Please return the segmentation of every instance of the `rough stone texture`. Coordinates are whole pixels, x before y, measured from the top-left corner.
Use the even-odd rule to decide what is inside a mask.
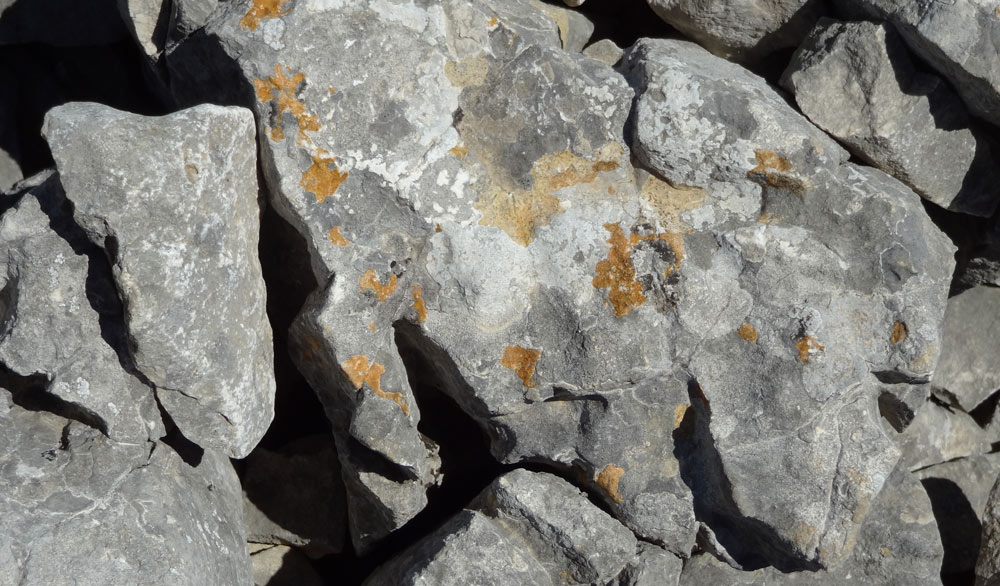
[[[715,530],[724,546],[746,547],[748,540],[726,536],[731,531],[761,540],[759,553],[779,567],[833,566],[847,555],[867,511],[899,455],[882,429],[875,404],[879,381],[922,383],[931,378],[938,350],[937,332],[951,274],[953,246],[929,221],[916,195],[882,172],[845,163],[846,153],[794,111],[760,79],[684,41],[643,41],[632,48],[622,66],[639,94],[633,124],[637,157],[681,190],[706,190],[706,211],[692,227],[712,235],[709,260],[684,263],[688,300],[700,286],[713,292],[694,305],[679,301],[680,335],[692,335],[681,357],[698,383],[695,420],[708,428],[700,437],[706,464],[699,467],[693,493],[713,495],[702,505],[717,518]],[[688,250],[694,250],[698,232],[686,236]],[[706,471],[717,458],[715,477]]]
[[[971,416],[961,410],[948,408],[933,400],[929,400],[918,411],[912,423],[898,438],[902,454],[901,459],[911,471],[951,460],[985,453],[989,451],[991,444],[988,433],[981,428]]]
[[[640,541],[636,557],[628,563],[616,580],[611,581],[608,586],[673,586],[678,585],[683,567],[683,563],[681,559],[660,548]]]
[[[902,432],[912,424],[917,414],[931,396],[931,388],[929,384],[913,384],[900,383],[898,384],[880,384],[878,400],[879,410],[883,418],[895,432]]]
[[[778,586],[804,584],[821,584],[825,585],[858,584],[905,586],[916,584],[928,585],[941,584],[939,573],[942,561],[943,550],[928,497],[914,476],[901,467],[897,467],[887,481],[885,487],[873,504],[872,510],[859,533],[852,555],[838,566],[827,571],[782,573],[770,568],[747,572],[741,572],[707,554],[694,556],[684,567],[679,584],[711,584],[715,586]]]
[[[70,406],[80,420],[85,421],[116,441],[142,443],[156,431],[159,419],[152,390],[124,371],[113,344],[124,351],[125,339],[114,335],[106,321],[122,318],[105,259],[88,250],[86,238],[75,226],[57,175],[51,173],[32,181],[40,185],[28,189],[17,205],[0,217],[0,248],[6,251],[0,275],[0,363],[22,377],[41,376],[45,378],[45,392]]]
[[[739,61],[754,61],[778,49],[797,46],[824,12],[825,6],[821,0],[778,0],[770,2],[758,2],[751,0],[720,0],[709,2],[698,0],[647,0],[651,8],[665,21],[715,54]]]
[[[1000,20],[997,16],[995,4],[984,0],[925,1],[915,2],[908,0],[835,0],[852,18],[890,21],[896,27],[914,53],[949,80],[962,97],[972,114],[1000,126],[1000,61],[997,57],[1000,52]]]
[[[90,0],[82,2],[78,0],[0,0],[0,46],[17,44],[36,43],[59,46],[74,46],[106,44],[126,37],[126,31],[116,9],[116,0]]]
[[[578,583],[605,584],[618,575],[636,553],[637,541],[626,528],[589,502],[587,498],[569,483],[552,475],[519,469],[506,474],[495,481],[466,509],[451,519],[440,529],[380,568],[364,583],[368,586],[418,584],[454,585],[463,584],[551,584]]]
[[[602,39],[586,47],[583,51],[584,55],[612,67],[620,61],[624,53],[623,49],[609,39]]]
[[[991,489],[982,520],[981,548],[975,568],[976,586],[994,586],[1000,582],[1000,488],[1000,477]]]
[[[264,546],[251,544],[250,548],[253,571],[253,585],[258,586],[324,586],[325,582],[311,565],[307,557],[296,549],[287,546],[275,545]]]
[[[996,359],[1000,348],[1000,322],[1000,288],[980,285],[949,299],[942,328],[941,341],[942,353],[932,384],[949,392],[963,409],[970,411],[985,400],[1000,387],[1000,365]]]
[[[346,507],[343,483],[341,479],[339,463],[332,439],[324,436],[311,436],[290,443],[277,450],[257,449],[243,463],[242,480],[247,537],[250,542],[307,546],[312,555],[324,555],[341,551],[347,534]]]
[[[257,253],[259,219],[252,120],[247,110],[205,105],[159,118],[142,117],[95,104],[78,103],[58,107],[48,113],[43,131],[52,148],[63,186],[74,207],[76,219],[94,243],[104,247],[113,264],[114,279],[125,308],[125,321],[136,368],[156,386],[158,398],[186,437],[207,448],[221,448],[235,457],[245,457],[263,435],[273,416],[274,389],[272,335],[264,311],[265,293]]]
[[[901,180],[930,201],[953,211],[990,217],[1000,201],[1000,174],[997,170],[997,157],[986,135],[972,129],[962,101],[941,78],[917,71],[902,40],[890,25],[867,22],[843,23],[823,18],[796,53],[783,76],[782,84],[793,93],[800,108],[813,122],[844,143],[862,159]]]
[[[168,50],[198,29],[206,25],[219,5],[219,0],[117,0],[119,11],[130,33],[141,49],[151,61],[158,61],[164,51]]]

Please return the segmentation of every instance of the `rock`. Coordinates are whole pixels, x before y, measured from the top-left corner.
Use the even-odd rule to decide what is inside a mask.
[[[949,81],[965,102],[971,113],[995,125],[1000,125],[1000,62],[995,38],[1000,32],[1000,23],[993,4],[976,0],[956,0],[949,2],[910,2],[906,0],[837,0],[838,6],[853,18],[889,21],[895,26],[913,52]]]
[[[620,61],[624,53],[624,51],[610,39],[601,39],[585,48],[582,53],[586,56],[613,67]]]
[[[517,469],[499,478],[480,494],[469,507],[451,519],[440,529],[380,568],[365,582],[366,586],[417,584],[560,584],[569,581],[576,583],[606,584],[618,575],[635,554],[637,542],[627,529],[591,503],[573,486],[553,475]]]
[[[982,521],[981,547],[975,567],[976,586],[992,586],[1000,582],[1000,491],[995,483],[989,495]]]
[[[323,586],[325,582],[312,566],[307,557],[294,548],[280,545],[260,546],[251,544],[251,560],[253,568],[253,585],[258,586]]]
[[[662,549],[640,541],[638,553],[634,559],[628,563],[620,575],[608,585],[617,586],[671,586],[679,583],[679,579],[683,568],[682,560]]]
[[[577,7],[582,5],[585,1],[586,0],[563,0],[566,5],[572,7]]]
[[[125,320],[135,367],[156,387],[159,400],[185,436],[205,448],[222,448],[235,457],[246,456],[263,435],[273,416],[274,384],[271,333],[265,313],[265,293],[257,253],[259,223],[252,120],[247,110],[204,105],[160,118],[142,117],[95,104],[77,103],[54,108],[46,117],[44,133],[52,149],[67,196],[72,201],[76,219],[93,242],[104,248],[114,267],[114,279],[125,308]]]
[[[1000,289],[989,286],[978,286],[949,299],[942,328],[941,341],[942,352],[933,380],[934,385],[947,391],[963,409],[969,412],[985,400],[1000,387],[1000,371],[995,358],[1000,349],[1000,337],[997,333],[997,321],[1000,308]]]
[[[131,35],[146,56],[153,62],[159,61],[164,51],[168,50],[199,29],[205,26],[218,7],[220,0],[175,0],[168,2],[161,0],[117,0],[119,11]]]
[[[343,548],[347,530],[344,488],[340,473],[340,467],[332,439],[322,436],[309,436],[286,445],[277,450],[257,449],[244,460],[242,478],[244,505],[248,541],[259,543],[306,546],[310,554],[323,555],[340,552]]]
[[[825,10],[823,3],[817,0],[780,0],[773,2],[761,3],[745,0],[728,0],[705,3],[695,0],[648,0],[650,7],[662,19],[715,54],[740,62],[755,61],[779,49],[798,46]]]
[[[557,24],[563,48],[568,51],[579,52],[583,50],[593,33],[595,26],[588,18],[579,12],[536,1],[532,3],[532,7],[539,9],[545,13],[551,20]]]
[[[941,542],[937,532],[930,503],[915,476],[898,466],[887,480],[885,487],[873,504],[872,511],[858,535],[853,554],[838,566],[827,571],[784,573],[768,568],[745,572],[735,569],[707,554],[696,555],[685,565],[679,584],[711,584],[720,586],[757,585],[778,586],[804,584],[862,584],[903,586],[911,584],[942,584],[939,575],[943,554]]]
[[[883,418],[895,432],[902,432],[912,424],[917,414],[931,396],[930,384],[920,384],[914,385],[903,383],[897,384],[886,384],[880,385],[878,399],[879,411]]]
[[[1000,454],[984,454],[954,460],[920,470],[916,474],[921,481],[932,503],[945,553],[941,573],[944,578],[953,577],[958,578],[972,575],[976,566],[977,556],[981,550],[980,543],[981,527],[985,525],[984,514],[988,513],[988,499],[995,480],[1000,474]]]
[[[84,2],[73,0],[0,0],[0,46],[33,43],[70,47],[107,44],[125,38],[127,34],[116,9],[115,0],[91,0]]]
[[[899,437],[899,443],[902,454],[901,461],[905,462],[911,471],[955,459],[986,453],[990,451],[991,444],[988,433],[981,428],[971,416],[961,410],[946,407],[932,399],[920,408],[911,424]]]
[[[838,139],[866,162],[892,175],[935,204],[959,212],[990,217],[1000,200],[1000,176],[997,172],[995,150],[985,134],[973,129],[961,100],[941,78],[917,71],[902,40],[890,25],[867,22],[843,23],[824,18],[796,53],[782,78],[782,84],[793,93],[800,108],[812,121]]]
[[[15,158],[8,152],[0,147],[0,190],[4,190],[9,188],[22,179],[23,175],[19,166]]]
[[[0,270],[0,346],[0,363],[22,377],[41,376],[45,379],[44,392],[74,411],[78,417],[116,441],[141,443],[158,432],[159,416],[151,390],[123,370],[117,351],[125,351],[125,337],[116,335],[108,321],[121,323],[121,311],[107,263],[97,250],[88,250],[89,243],[75,225],[57,175],[50,173],[31,182],[39,185],[28,189],[16,206],[0,217],[0,247],[7,251],[4,268]]]

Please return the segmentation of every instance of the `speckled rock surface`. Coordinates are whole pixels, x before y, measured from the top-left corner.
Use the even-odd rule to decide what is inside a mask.
[[[965,410],[972,410],[1000,387],[1000,369],[995,358],[1000,348],[1000,336],[997,332],[996,321],[1000,312],[1000,289],[989,286],[977,286],[949,299],[942,328],[942,351],[939,365],[934,377],[934,385],[948,391]]]
[[[918,410],[912,423],[898,438],[902,455],[901,460],[912,470],[918,469],[955,459],[982,454],[990,451],[991,447],[990,434],[979,426],[971,416],[957,408],[950,408],[933,399],[928,401]]]
[[[976,586],[992,586],[1000,582],[1000,492],[995,484],[990,493],[982,520],[981,549],[975,566]]]
[[[236,458],[246,456],[263,435],[273,416],[274,379],[271,331],[264,312],[264,286],[257,257],[258,211],[252,117],[245,109],[201,106],[160,118],[137,116],[96,104],[76,103],[50,110],[44,129],[77,221],[93,242],[104,248],[113,265],[113,276],[124,307],[131,352],[136,368],[156,386],[158,398],[187,438],[205,447],[224,449]],[[149,157],[148,152],[163,152],[163,157]]]

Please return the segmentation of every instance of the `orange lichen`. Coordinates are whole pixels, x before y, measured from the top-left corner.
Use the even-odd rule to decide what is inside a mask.
[[[308,113],[305,104],[296,97],[298,87],[306,81],[305,73],[292,73],[292,69],[285,67],[287,74],[282,69],[282,64],[276,64],[273,75],[265,79],[254,79],[253,83],[256,90],[257,98],[262,104],[274,100],[278,110],[276,117],[278,125],[270,130],[269,134],[272,140],[277,141],[284,139],[284,130],[281,116],[287,111],[295,117],[298,125],[298,145],[305,145],[310,142],[306,132],[317,132],[321,127],[316,116]]]
[[[825,349],[826,348],[814,338],[810,336],[804,336],[796,342],[796,347],[798,351],[798,360],[804,364],[809,364],[811,355],[817,352]]]
[[[315,196],[317,203],[322,203],[336,192],[339,187],[347,178],[349,174],[339,170],[335,164],[337,158],[330,156],[324,149],[316,149],[315,153],[311,156],[313,164],[304,172],[300,181],[301,187]]]
[[[674,412],[674,429],[677,429],[681,426],[684,419],[691,404],[683,403],[676,406]]]
[[[418,322],[424,322],[427,318],[428,310],[422,294],[422,290],[420,286],[416,284],[411,286],[411,291],[414,301],[414,308],[417,312]]]
[[[469,151],[468,147],[464,145],[457,145],[451,148],[448,152],[460,160],[464,160],[467,155],[468,155]]]
[[[499,20],[496,16],[492,16],[494,17],[491,17],[487,25],[491,28],[495,27],[498,24]]]
[[[747,172],[747,177],[762,177],[768,185],[781,189],[785,189],[801,195],[808,187],[804,181],[789,174],[793,167],[787,159],[770,150],[757,149],[754,154],[758,165]]]
[[[260,26],[262,20],[276,18],[283,16],[289,13],[290,9],[284,8],[291,0],[253,0],[251,8],[239,21],[241,27],[254,31]]]
[[[340,246],[347,246],[350,242],[340,233],[340,226],[335,226],[329,230],[328,236],[330,241],[334,244]]]
[[[608,194],[611,195],[615,195],[616,191],[614,187],[609,186],[608,189]]]
[[[507,346],[504,350],[504,354],[500,361],[501,365],[513,371],[521,380],[524,386],[530,388],[535,388],[537,385],[533,378],[536,366],[541,354],[540,350],[527,348],[517,345],[515,346]]]
[[[390,274],[390,278],[386,284],[381,283],[375,269],[368,269],[362,276],[360,280],[360,287],[362,291],[369,290],[373,291],[380,302],[386,301],[395,291],[398,285],[398,277],[394,274]]]
[[[608,464],[601,471],[596,478],[597,485],[610,497],[612,501],[619,504],[623,502],[623,498],[619,491],[619,483],[625,472],[623,468]]]
[[[905,323],[899,321],[895,321],[891,331],[890,342],[894,345],[900,343],[908,337],[908,329]]]
[[[377,328],[374,321],[373,321],[369,323],[368,328],[370,331],[375,332],[377,331]]]
[[[442,232],[442,227],[440,223],[437,223],[435,226],[435,232],[438,233]]]
[[[743,339],[749,342],[756,343],[758,339],[758,332],[751,324],[747,323],[743,323],[737,330],[738,335]]]
[[[680,269],[685,257],[683,236],[679,233],[671,232],[643,234],[632,233],[627,238],[619,223],[606,223],[604,227],[610,234],[607,241],[611,246],[607,258],[597,263],[592,284],[595,288],[609,288],[608,300],[616,317],[623,317],[646,302],[642,284],[637,279],[636,271],[631,258],[631,250],[642,241],[659,240],[669,245],[674,254],[674,263],[665,268],[665,277]]]
[[[381,387],[381,377],[386,371],[384,366],[376,362],[369,363],[368,355],[353,355],[341,365],[352,385],[359,390],[365,385],[369,386],[377,396],[394,401],[399,405],[405,415],[409,416],[409,408],[402,393],[384,391]]]

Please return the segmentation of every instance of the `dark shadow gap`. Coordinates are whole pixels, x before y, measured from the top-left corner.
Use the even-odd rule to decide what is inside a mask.
[[[978,516],[960,487],[951,480],[940,478],[927,478],[920,480],[931,501],[932,509],[938,525],[944,550],[944,555],[941,571],[941,578],[944,586],[972,586],[975,582],[975,564],[979,552],[982,527]]]
[[[93,412],[78,405],[69,402],[48,392],[49,380],[44,374],[20,375],[0,363],[0,388],[9,390],[13,403],[29,411],[41,411],[48,412],[68,420],[76,421],[97,430],[107,437],[107,426],[103,419]]]

